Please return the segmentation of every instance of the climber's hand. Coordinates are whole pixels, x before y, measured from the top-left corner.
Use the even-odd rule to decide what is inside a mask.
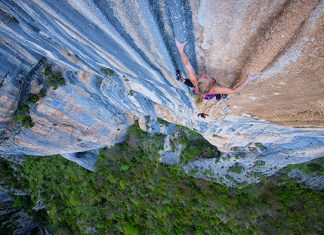
[[[259,75],[261,73],[256,73],[258,74],[252,74],[254,75],[250,74],[248,75],[247,79],[247,83],[249,83],[256,79]]]
[[[188,41],[186,41],[182,43],[180,42],[175,38],[176,45],[179,51],[179,52],[183,52],[184,51],[184,47],[185,47]]]

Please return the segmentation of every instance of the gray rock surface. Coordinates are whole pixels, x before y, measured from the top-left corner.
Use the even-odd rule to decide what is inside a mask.
[[[81,152],[73,153],[62,154],[63,157],[71,161],[73,161],[84,168],[90,170],[90,171],[94,171],[94,169],[97,157],[99,153],[99,152],[98,148],[97,150],[90,150],[85,152]]]
[[[297,169],[293,169],[292,171],[288,172],[288,177],[296,179],[298,183],[303,183],[307,186],[315,190],[320,190],[324,189],[324,175],[308,174],[305,173]]]
[[[0,0],[0,154],[25,154],[40,155],[63,154],[76,161],[75,153],[110,146],[123,140],[128,126],[132,124],[135,116],[142,120],[149,115],[154,121],[158,117],[196,130],[217,147],[228,154],[223,163],[198,163],[218,171],[222,165],[228,167],[234,164],[235,147],[248,148],[251,143],[260,143],[266,148],[261,151],[236,160],[243,166],[244,170],[236,181],[251,181],[245,177],[251,167],[260,160],[267,162],[258,170],[261,174],[270,175],[288,164],[305,162],[324,155],[323,114],[323,71],[320,66],[320,51],[322,47],[320,36],[324,5],[323,1],[312,0],[308,1],[214,1],[205,0],[197,1],[144,1],[80,0],[58,1],[44,0],[38,1]],[[261,78],[240,94],[229,98],[229,102],[206,102],[200,107],[195,105],[186,87],[175,80],[175,69],[184,70],[174,43],[174,37],[189,41],[186,51],[196,71],[206,69],[210,75],[216,77],[219,84],[235,86],[249,72],[262,72]],[[46,97],[31,106],[31,116],[35,126],[29,129],[19,129],[11,119],[25,91],[24,84],[43,76],[44,66],[39,66],[29,73],[43,56],[65,75],[66,86],[48,90]],[[312,124],[312,128],[298,129],[276,125],[262,119],[279,123]],[[211,115],[203,121],[196,116],[201,109],[210,110]],[[91,170],[94,163],[86,159],[78,163]],[[108,68],[116,72],[111,77],[104,73]]]
[[[35,222],[33,218],[21,209],[17,208],[13,206],[13,200],[9,197],[7,193],[3,192],[0,192],[0,228],[1,234],[11,234],[15,235],[26,234],[32,234],[49,235],[50,233],[44,228],[40,226]]]

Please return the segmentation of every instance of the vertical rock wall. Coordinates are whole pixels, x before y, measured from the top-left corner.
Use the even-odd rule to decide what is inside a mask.
[[[177,1],[173,0],[149,1],[71,0],[67,1],[37,0],[26,1],[14,0],[0,0],[0,95],[0,132],[0,152],[8,154],[18,153],[42,155],[59,153],[65,154],[89,150],[111,145],[122,140],[128,126],[132,124],[135,116],[144,120],[144,116],[158,117],[196,129],[210,141],[224,151],[230,151],[237,146],[244,148],[256,141],[266,146],[262,156],[267,156],[270,162],[280,168],[289,163],[306,161],[324,155],[323,129],[319,127],[323,124],[323,70],[322,47],[324,1],[306,1],[258,1],[254,0],[242,1]],[[260,72],[260,78],[239,94],[231,97],[225,102],[209,101],[197,108],[189,95],[188,88],[175,80],[175,69],[184,70],[174,43],[174,36],[182,41],[189,40],[186,51],[197,73],[204,68],[219,84],[234,87],[245,78],[248,72]],[[27,84],[44,76],[44,67],[49,64],[63,72],[67,85],[47,92],[47,96],[31,106],[31,116],[36,125],[29,129],[17,129],[17,125],[11,120]],[[305,126],[318,128],[300,130],[279,126],[259,119],[266,119],[276,123],[292,126]],[[43,55],[49,61],[29,72]],[[202,110],[209,112],[210,116],[204,120],[195,115]],[[114,76],[107,76],[105,71],[115,70]],[[285,153],[278,158],[278,151]]]
[[[216,1],[202,0],[200,1],[191,1],[197,42],[196,51],[198,55],[200,66],[204,66],[209,74],[215,78],[220,84],[228,86],[235,86],[246,77],[247,73],[260,73],[258,80],[251,86],[244,90],[240,96],[234,97],[229,101],[232,113],[237,114],[247,113],[277,123],[292,126],[319,126],[323,125],[324,72],[323,67],[323,17],[324,5],[323,1],[314,0],[304,1],[295,0],[277,1],[257,1],[253,0],[243,1]],[[210,112],[218,116],[220,107]]]

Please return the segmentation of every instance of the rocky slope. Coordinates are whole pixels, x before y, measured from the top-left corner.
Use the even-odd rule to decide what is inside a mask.
[[[32,217],[23,210],[14,206],[13,201],[6,193],[0,192],[0,229],[3,234],[33,234],[48,235],[50,234],[46,229],[39,225],[34,221]]]
[[[2,0],[0,4],[0,95],[0,152],[7,154],[33,154],[37,155],[68,154],[112,145],[123,140],[127,127],[133,123],[135,115],[143,123],[153,124],[157,117],[195,129],[222,151],[226,151],[230,159],[239,149],[248,154],[238,160],[247,169],[261,159],[266,162],[261,172],[268,175],[289,164],[307,161],[324,155],[323,116],[324,92],[322,46],[324,1],[255,1],[172,1],[121,1],[87,0],[53,1],[49,0],[35,1]],[[259,78],[240,94],[220,102],[210,101],[196,107],[186,87],[175,80],[175,69],[183,68],[174,43],[174,37],[189,41],[186,50],[196,71],[204,69],[222,85],[234,86],[244,79],[248,72],[261,72]],[[46,81],[46,66],[63,73],[67,85],[48,89],[45,97],[29,106],[31,118],[34,124],[31,128],[24,128],[12,119],[27,95],[38,92],[41,87],[37,82]],[[257,143],[265,147],[251,157],[247,149]],[[210,113],[208,119],[200,119],[195,115],[202,110]],[[288,126],[307,127],[303,129],[295,129]]]

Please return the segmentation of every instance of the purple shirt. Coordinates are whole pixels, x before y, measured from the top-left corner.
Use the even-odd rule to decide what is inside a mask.
[[[209,100],[213,99],[216,95],[217,94],[206,94],[204,98],[204,99]],[[198,94],[199,96],[199,93],[197,89],[195,87],[192,92],[193,92],[193,94],[197,96]]]

